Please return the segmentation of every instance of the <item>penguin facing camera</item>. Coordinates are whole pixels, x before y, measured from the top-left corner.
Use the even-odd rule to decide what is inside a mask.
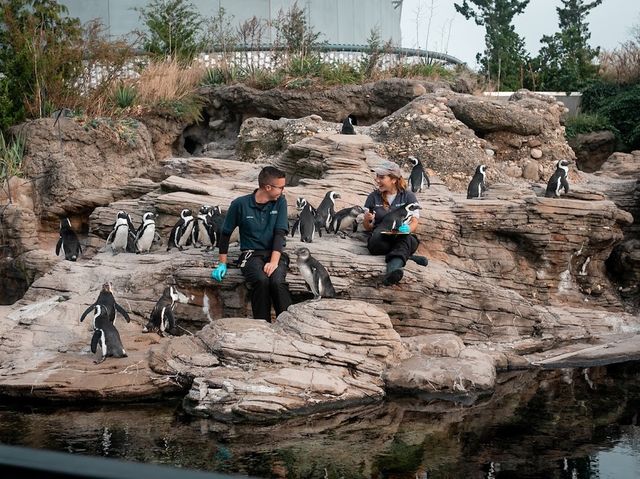
[[[318,232],[323,226],[328,233],[331,232],[333,218],[336,214],[335,209],[335,200],[340,198],[340,194],[335,191],[328,191],[325,195],[322,201],[316,211],[315,215]]]
[[[102,287],[97,300],[84,311],[80,318],[80,322],[82,322],[88,313],[93,310],[96,306],[100,305],[111,323],[115,323],[116,311],[120,313],[124,317],[127,322],[131,321],[128,314],[116,301],[113,295],[112,286],[110,282],[105,282]]]
[[[95,354],[99,345],[101,350],[100,358],[93,361],[97,364],[101,363],[108,357],[128,357],[124,348],[118,331],[109,319],[107,309],[97,303],[92,309],[94,313],[93,325],[94,331],[91,341],[91,352]]]
[[[296,231],[299,230],[302,242],[312,243],[317,227],[315,212],[315,209],[304,199],[304,205],[298,217],[293,226],[291,234],[292,238],[294,236]],[[322,231],[318,228],[318,234],[322,237]]]
[[[82,252],[82,249],[78,238],[71,226],[70,220],[67,218],[63,218],[60,222],[60,228],[59,232],[60,236],[56,245],[56,256],[58,256],[62,250],[66,260],[72,261],[76,261]]]
[[[343,120],[341,129],[340,134],[353,135],[357,134],[356,133],[353,125],[357,125],[357,120],[355,116],[351,114],[350,114]]]
[[[159,336],[164,336],[165,331],[171,331],[175,330],[176,326],[175,318],[173,313],[175,309],[176,305],[180,298],[179,292],[172,286],[167,286],[164,290],[162,295],[152,310],[150,318],[147,324],[142,331],[143,333],[152,332],[156,332]]]
[[[216,229],[210,227],[210,218],[212,207],[208,205],[203,205],[200,209],[198,215],[194,220],[194,225],[192,229],[192,244],[196,247],[205,246],[208,252],[216,243]]]
[[[354,234],[357,230],[358,226],[357,218],[365,212],[361,206],[352,206],[340,210],[333,216],[332,229],[335,235],[341,233],[341,228],[348,228],[350,225]]]
[[[127,247],[129,243],[129,239],[131,231],[132,225],[130,216],[126,212],[121,210],[117,213],[117,217],[113,229],[107,238],[106,242],[106,246],[110,246],[114,255],[118,254],[119,251],[127,251]]]
[[[568,176],[569,166],[572,163],[568,160],[559,160],[556,164],[556,169],[549,181],[546,188],[545,197],[561,197],[561,190],[564,190],[565,196],[569,191],[569,185],[567,180]]]
[[[430,188],[430,179],[423,166],[420,160],[414,156],[410,156],[409,159],[413,166],[410,174],[409,181],[411,188],[411,192],[422,192],[425,184]]]
[[[146,212],[143,216],[142,222],[135,235],[135,242],[134,247],[136,253],[148,253],[153,243],[160,240],[160,237],[156,230],[155,218],[155,214],[151,212]]]
[[[318,300],[323,297],[328,298],[334,298],[336,294],[329,275],[327,271],[323,265],[311,255],[309,249],[303,247],[295,250],[297,257],[297,263],[300,273],[314,296],[314,300]]]
[[[384,217],[380,225],[384,231],[398,231],[402,225],[408,225],[418,210],[422,209],[420,205],[414,202],[401,206],[399,206],[389,211]]]
[[[171,230],[170,237],[168,242],[167,251],[168,251],[173,247],[177,247],[181,252],[191,239],[191,233],[194,226],[194,219],[190,209],[183,209],[180,214],[180,218]]]
[[[217,245],[220,240],[222,232],[222,226],[225,220],[226,215],[222,214],[221,210],[219,206],[213,206],[209,211],[208,218],[207,216],[209,233],[210,237],[215,237],[216,241],[215,243],[212,243],[212,248]]]
[[[487,166],[481,163],[476,169],[473,177],[470,182],[468,186],[467,193],[467,199],[481,198],[485,192],[487,188],[485,183]]]

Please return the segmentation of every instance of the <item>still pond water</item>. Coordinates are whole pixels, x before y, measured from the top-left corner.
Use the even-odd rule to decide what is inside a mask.
[[[270,478],[379,478],[402,479],[469,478],[501,478],[640,479],[640,363],[630,363],[597,368],[501,374],[496,392],[469,405],[427,397],[395,397],[381,404],[363,405],[346,410],[262,425],[220,423],[186,416],[180,410],[179,402],[74,408],[0,406],[0,443],[230,473],[238,473]]]

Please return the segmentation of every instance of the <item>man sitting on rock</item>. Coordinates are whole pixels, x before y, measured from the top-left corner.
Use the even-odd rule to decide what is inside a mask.
[[[241,271],[247,282],[251,293],[251,303],[254,318],[270,321],[272,303],[277,315],[288,309],[292,302],[286,279],[288,264],[288,256],[283,251],[288,230],[287,202],[283,192],[285,185],[285,173],[268,165],[260,171],[258,178],[258,188],[253,193],[234,199],[231,203],[221,230],[221,237],[219,241],[219,264],[210,274],[216,281],[222,282],[227,270],[227,256],[230,238],[235,228],[239,228],[241,253],[238,261]]]

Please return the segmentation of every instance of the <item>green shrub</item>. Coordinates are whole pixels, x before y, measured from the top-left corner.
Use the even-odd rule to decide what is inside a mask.
[[[565,134],[567,138],[572,138],[579,134],[586,134],[594,131],[607,130],[613,131],[614,133],[619,134],[618,130],[614,127],[606,116],[598,114],[583,114],[585,113],[567,117],[565,124]]]
[[[311,76],[316,77],[320,76],[323,65],[321,58],[318,54],[312,54],[308,55],[296,55],[291,58],[286,72],[291,76],[296,77],[307,77]]]
[[[320,76],[325,84],[329,85],[344,84],[353,84],[361,82],[364,78],[359,68],[355,67],[343,62],[337,62],[335,63],[325,63],[320,70]]]
[[[137,95],[137,91],[133,86],[121,84],[117,86],[114,95],[114,101],[118,107],[124,109],[133,106]]]
[[[584,90],[582,91],[581,106],[581,110],[585,113],[593,113],[598,111],[613,97],[621,91],[621,87],[618,85],[613,83],[602,81],[598,81],[593,83]]]
[[[606,116],[609,120],[620,132],[622,140],[629,149],[636,149],[640,148],[640,143],[636,132],[637,126],[640,122],[640,84],[636,84],[628,87],[622,87],[616,95],[611,97],[598,109],[598,113]]]
[[[22,162],[24,155],[25,141],[22,136],[17,136],[11,142],[7,143],[3,134],[0,131],[0,181],[3,181],[13,176],[18,176],[19,178],[22,174]]]

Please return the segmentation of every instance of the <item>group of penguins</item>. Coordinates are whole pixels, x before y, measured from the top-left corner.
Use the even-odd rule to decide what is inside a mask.
[[[118,331],[115,326],[116,312],[123,316],[128,323],[131,321],[129,316],[125,309],[117,303],[114,297],[111,283],[107,282],[103,286],[96,301],[85,310],[79,319],[81,323],[89,313],[93,312],[93,333],[90,346],[92,353],[96,354],[99,346],[100,350],[99,358],[94,361],[99,364],[107,357],[127,357]],[[164,336],[165,331],[175,331],[176,325],[175,318],[173,314],[176,304],[180,297],[179,292],[172,286],[167,286],[164,290],[162,295],[154,307],[147,325],[143,328],[142,332],[157,332],[160,336]]]

